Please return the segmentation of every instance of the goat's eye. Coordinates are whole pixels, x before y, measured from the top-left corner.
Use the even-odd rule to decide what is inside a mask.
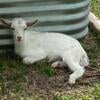
[[[27,30],[27,28],[24,28],[24,30]]]
[[[16,29],[12,28],[10,29],[14,30]]]

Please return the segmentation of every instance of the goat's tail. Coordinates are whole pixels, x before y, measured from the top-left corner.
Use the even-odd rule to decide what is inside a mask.
[[[83,55],[82,56],[80,60],[80,65],[83,66],[88,66],[89,64],[89,59],[86,53]]]

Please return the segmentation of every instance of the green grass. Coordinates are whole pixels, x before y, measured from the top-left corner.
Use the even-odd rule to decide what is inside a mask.
[[[42,61],[36,63],[35,65],[27,66],[23,64],[21,59],[18,57],[14,56],[10,56],[10,54],[7,56],[4,51],[4,53],[0,54],[0,100],[47,100],[48,97],[48,100],[99,100],[100,96],[100,82],[96,82],[94,78],[94,82],[89,79],[90,84],[85,86],[84,84],[82,85],[77,86],[77,84],[75,87],[65,86],[63,88],[63,84],[66,79],[67,76],[62,77],[63,76],[65,72],[60,70],[60,74],[59,71],[59,69],[55,69],[50,67],[50,63],[49,65],[46,60],[42,60]],[[100,62],[95,61],[98,60],[99,60],[100,50],[99,43],[100,45],[100,34],[95,32],[90,32],[89,37],[90,38],[81,41],[82,46],[84,47],[88,54],[91,60],[90,62],[92,67],[98,68]],[[100,0],[92,0],[91,7],[93,12],[100,18]],[[59,80],[61,76],[61,79],[64,78],[63,80]],[[87,78],[86,81],[88,80]],[[68,87],[67,89],[65,88]]]
[[[99,84],[95,85],[95,86],[92,93],[93,95],[93,99],[96,100],[100,100],[100,84]]]
[[[42,60],[42,61],[36,63],[37,68],[36,66],[35,70],[36,69],[49,76],[50,77],[51,77],[56,74],[56,73],[55,69],[50,66],[46,60]]]
[[[91,11],[94,12],[100,19],[100,10],[99,12],[100,6],[100,0],[91,0]]]
[[[77,98],[75,94],[73,97],[72,95],[64,95],[61,93],[59,93],[59,92],[54,95],[53,100],[100,100],[100,84],[97,84],[92,86],[90,94],[85,95],[87,94],[83,95],[85,94],[80,94],[81,96],[81,98]]]
[[[54,94],[53,100],[75,100],[75,97],[73,96],[63,95],[59,93],[55,95]]]

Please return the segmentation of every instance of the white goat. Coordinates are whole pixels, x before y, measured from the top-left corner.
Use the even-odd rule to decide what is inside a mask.
[[[71,74],[69,78],[69,82],[70,84],[74,84],[78,78],[79,78],[83,75],[85,71],[84,66],[87,66],[89,63],[88,58],[86,53],[78,41],[75,39],[66,35],[58,33],[43,33],[32,31],[27,31],[27,26],[29,26],[36,23],[38,21],[36,21],[32,23],[27,22],[24,20],[20,18],[18,18],[11,21],[3,20],[2,18],[2,22],[7,25],[10,26],[13,31],[15,47],[15,52],[23,58],[23,63],[27,64],[31,64],[47,57],[48,57],[49,61],[52,61],[57,60],[51,65],[54,67],[58,65],[60,63],[68,65],[68,66],[73,73]],[[60,58],[61,60],[62,58],[62,62],[60,61],[56,61]]]

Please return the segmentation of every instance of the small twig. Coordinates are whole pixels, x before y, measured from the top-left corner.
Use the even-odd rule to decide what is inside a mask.
[[[100,77],[100,74],[94,74],[90,75],[90,74],[85,76],[88,78],[91,77]]]
[[[92,61],[96,61],[100,62],[100,60],[95,59],[93,60],[88,60],[91,62]]]
[[[33,84],[35,88],[37,87],[36,84],[35,80],[33,80]]]
[[[91,40],[100,39],[100,37],[91,37],[93,38],[88,38],[88,40]]]
[[[88,66],[86,66],[87,69],[96,70],[94,71],[100,72],[100,69]]]

